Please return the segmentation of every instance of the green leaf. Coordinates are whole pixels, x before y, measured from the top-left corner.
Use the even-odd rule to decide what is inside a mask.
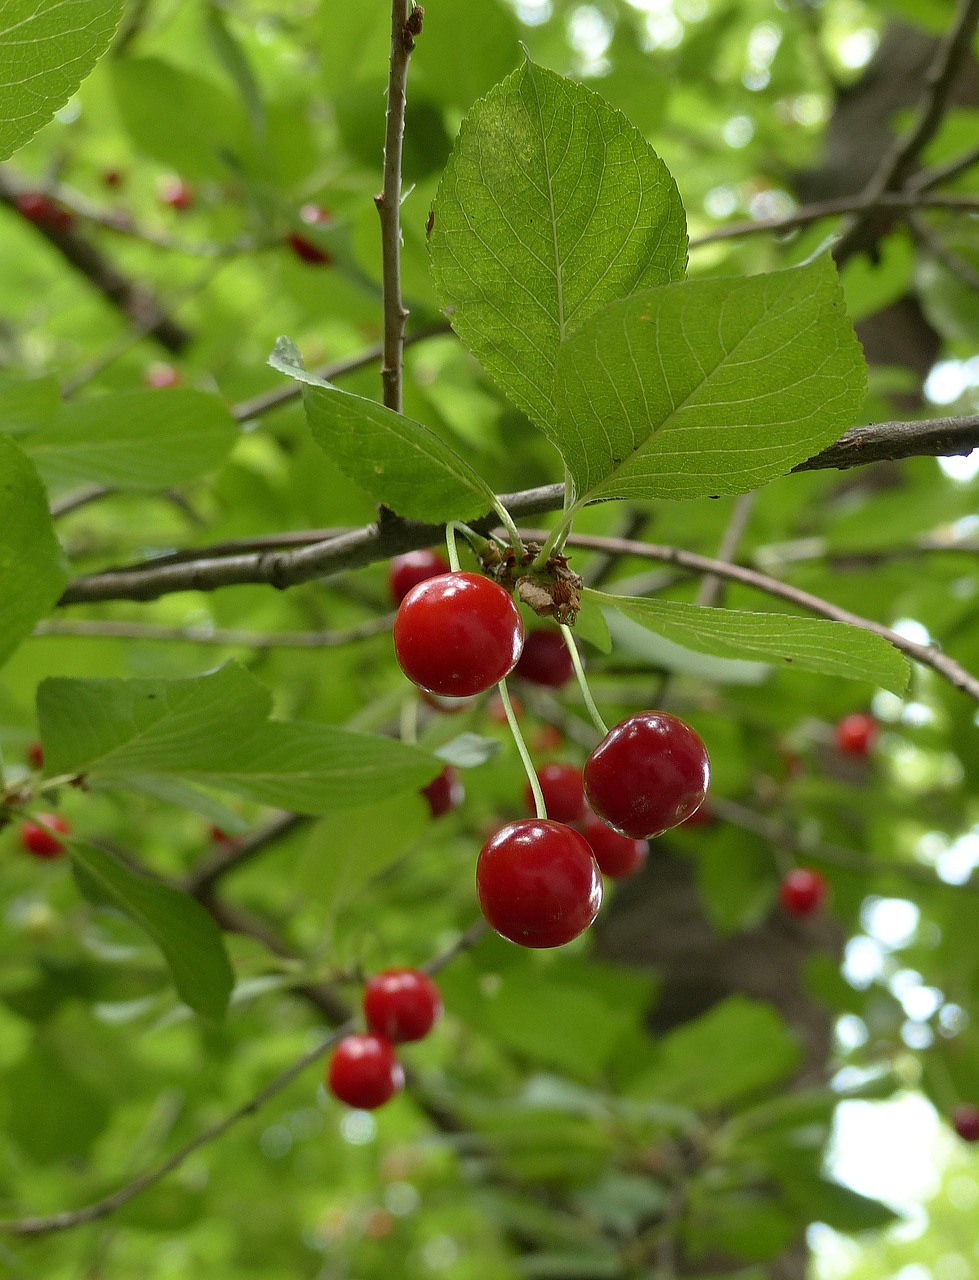
[[[765,682],[770,674],[768,666],[755,662],[711,656],[689,649],[653,632],[616,610],[609,609],[605,615],[615,651],[620,658],[631,658],[663,670],[692,676],[696,679],[718,684],[758,685]]]
[[[23,439],[23,448],[32,456],[44,474],[58,480],[82,480],[124,489],[160,489],[192,481],[220,464],[239,436],[237,423],[219,398],[193,389],[127,391],[62,405],[53,421]]]
[[[124,9],[124,0],[61,0],[57,3],[39,3],[35,0],[5,0],[0,17],[0,160],[5,160],[36,133],[69,98],[109,46]]]
[[[0,1095],[3,1099],[4,1129],[32,1160],[44,1165],[86,1155],[95,1140],[105,1128],[111,1116],[111,1109],[106,1098],[75,1072],[56,1050],[39,1038],[24,1059],[3,1075]]]
[[[426,427],[371,400],[342,391],[305,370],[298,349],[289,339],[280,338],[269,361],[273,368],[304,383],[304,403],[314,440],[341,470],[376,499],[405,517],[427,521],[469,520],[492,509],[495,499],[492,489],[457,452]]]
[[[545,431],[566,460],[580,500],[708,497],[747,492],[786,472],[838,438],[855,420],[866,390],[866,371],[861,349],[843,307],[842,296],[832,261],[825,255],[809,265],[755,277],[703,279],[670,284],[612,304],[591,319],[560,347],[555,376],[557,415]]]
[[[68,845],[76,877],[83,894],[98,905],[110,905],[123,913],[148,934],[160,949],[170,969],[178,994],[187,1005],[203,1016],[219,1020],[224,1016],[234,983],[234,975],[220,930],[206,910],[187,894],[134,872],[103,850],[72,840]]]
[[[561,343],[594,312],[614,299],[682,277],[686,259],[685,218],[674,180],[635,126],[594,92],[553,72],[528,62],[478,101],[467,116],[439,188],[430,243],[432,271],[439,300],[451,310],[454,329],[515,403],[542,427],[554,418],[554,366]]]
[[[0,436],[0,663],[4,662],[30,632],[35,622],[51,609],[63,591],[67,578],[60,547],[54,533],[45,491],[31,462],[8,437]]]
[[[434,753],[448,764],[462,768],[476,767],[486,763],[500,750],[502,744],[498,739],[490,738],[471,732],[464,732],[454,737],[436,749]]]
[[[782,1187],[786,1200],[807,1221],[820,1221],[840,1232],[857,1232],[880,1229],[893,1223],[900,1217],[892,1208],[876,1199],[868,1197],[825,1177],[784,1176],[774,1164],[774,1171]]]
[[[214,673],[179,680],[46,679],[38,690],[38,712],[48,776],[79,772],[124,788],[131,777],[142,790],[147,776],[175,777],[194,784],[229,791],[261,803],[311,814],[326,814],[338,807],[361,805],[425,785],[440,770],[440,762],[419,749],[395,741],[320,724],[269,720],[271,695],[237,664],[229,663]]]
[[[604,606],[613,607],[656,634],[693,651],[724,658],[745,659],[768,662],[780,668],[825,674],[840,678],[868,681],[897,694],[905,692],[910,676],[909,666],[902,654],[881,637],[844,623],[795,616],[706,607],[673,601],[617,596],[589,591]]]

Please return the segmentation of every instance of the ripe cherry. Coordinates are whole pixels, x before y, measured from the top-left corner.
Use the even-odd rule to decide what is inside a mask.
[[[837,750],[842,754],[860,757],[867,757],[877,737],[878,727],[874,717],[867,713],[856,713],[847,716],[836,725],[834,732],[834,739]]]
[[[159,363],[150,366],[144,375],[144,382],[149,387],[157,389],[167,389],[179,386],[182,380],[180,372],[173,365],[166,363]]]
[[[105,186],[111,189],[116,189],[123,185],[125,175],[121,170],[114,168],[103,170],[102,177],[102,181]]]
[[[483,915],[494,930],[506,939],[529,948],[547,948],[563,945],[581,934],[595,919],[602,901],[602,878],[586,839],[571,828],[551,820],[527,819],[505,825],[489,838],[478,858],[476,873],[477,894]]]
[[[508,721],[504,704],[499,694],[493,694],[487,705],[487,715],[492,723],[502,726],[508,725]],[[511,693],[510,698],[511,706],[515,717],[518,721],[524,716],[524,707],[522,701],[516,696]]]
[[[480,575],[460,572],[434,576],[412,588],[400,605],[394,624],[394,645],[399,664],[407,677],[429,693],[452,696],[470,696],[486,691],[509,674],[520,655],[523,642],[523,627],[519,612],[510,595],[494,581]]]
[[[299,212],[301,220],[308,225],[318,226],[330,225],[333,221],[333,216],[330,210],[314,202],[307,202],[301,206]]]
[[[18,194],[14,200],[15,206],[25,219],[39,226],[55,230],[66,230],[71,228],[75,221],[75,214],[58,201],[43,192],[30,191]]]
[[[27,852],[40,859],[53,859],[64,853],[64,845],[54,833],[56,831],[66,835],[70,833],[71,827],[67,820],[60,815],[54,814],[38,814],[38,822],[24,822],[19,831],[21,843]]]
[[[334,1096],[351,1107],[368,1110],[377,1108],[394,1096],[404,1085],[404,1072],[389,1041],[375,1034],[354,1034],[343,1038],[332,1053],[327,1072],[327,1084]]]
[[[38,770],[43,769],[44,757],[43,748],[40,742],[32,742],[26,749],[26,758],[28,763],[33,769]]]
[[[212,825],[209,829],[209,836],[211,841],[216,844],[226,846],[237,844],[236,838],[217,825]]]
[[[804,917],[815,913],[821,909],[827,899],[828,885],[826,879],[818,872],[810,869],[796,868],[784,875],[779,888],[779,904],[788,914],[799,917]]]
[[[560,750],[564,742],[563,734],[555,725],[545,724],[536,730],[531,739],[530,745],[535,752],[545,754]]]
[[[192,187],[181,178],[169,178],[160,183],[159,192],[161,202],[178,212],[182,212],[191,208],[195,202],[195,193]]]
[[[333,259],[331,254],[303,235],[293,232],[286,236],[286,242],[295,255],[302,261],[311,265],[330,265]]]
[[[537,774],[549,818],[561,823],[575,823],[585,815],[586,807],[582,770],[573,765],[554,762],[545,765],[538,770]],[[524,792],[526,807],[533,813],[535,804],[529,783]]]
[[[562,688],[574,675],[574,667],[571,655],[562,633],[558,631],[539,629],[530,632],[527,636],[522,655],[515,668],[515,674],[532,683],[551,688]]]
[[[705,800],[698,809],[683,821],[682,825],[686,827],[695,828],[704,828],[712,826],[716,820],[715,815],[710,805],[709,800]]]
[[[363,1008],[367,1024],[371,1032],[394,1043],[417,1041],[426,1036],[441,1015],[443,1006],[439,990],[434,981],[423,972],[413,969],[391,969],[370,978],[364,988]]]
[[[447,562],[439,552],[432,550],[418,550],[394,557],[390,562],[389,571],[389,587],[391,596],[395,605],[399,605],[412,588],[433,577],[449,573],[450,568]]]
[[[952,1116],[952,1123],[956,1133],[964,1141],[971,1143],[979,1142],[979,1107],[972,1104],[962,1104],[955,1109]]]
[[[435,779],[422,789],[421,793],[428,802],[433,818],[437,818],[460,806],[465,798],[465,789],[457,769],[448,765]]]
[[[634,840],[615,831],[594,814],[587,812],[581,827],[582,833],[590,846],[600,869],[607,876],[617,879],[625,878],[639,871],[646,861],[650,849],[646,840]]]
[[[668,713],[654,711],[635,714],[612,728],[590,755],[584,767],[584,783],[588,801],[595,813],[614,829],[636,840],[654,837],[686,820],[700,806],[706,793],[710,775],[709,757],[701,738],[689,725]]]

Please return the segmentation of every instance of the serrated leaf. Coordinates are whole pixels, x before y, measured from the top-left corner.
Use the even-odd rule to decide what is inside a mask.
[[[70,841],[69,850],[78,883],[84,894],[100,904],[109,904],[126,915],[152,938],[164,956],[181,999],[198,1013],[217,1020],[224,1016],[234,983],[234,975],[219,928],[202,906],[187,894],[134,872],[105,851],[77,841]]]
[[[854,422],[866,391],[866,366],[845,309],[833,262],[826,255],[805,266],[755,277],[688,280],[647,291],[606,307],[561,345],[555,376],[557,415],[545,430],[568,464],[579,500],[690,498],[746,493],[775,478],[837,439]]]
[[[61,0],[56,4],[45,4],[32,0],[6,0],[0,11],[0,159],[6,159],[19,147],[28,141],[70,97],[110,44],[124,9],[124,0]]]
[[[658,669],[694,677],[699,680],[719,684],[756,685],[764,683],[770,677],[770,668],[765,664],[737,659],[717,657],[690,649],[660,635],[616,610],[608,609],[606,617],[615,650],[620,658],[631,657]]]
[[[56,416],[45,426],[23,438],[23,446],[46,476],[60,480],[77,480],[103,484],[122,489],[162,489],[192,480],[218,466],[239,436],[239,427],[226,407],[218,397],[190,389],[127,391],[61,405]]]
[[[448,764],[462,768],[477,767],[489,761],[500,749],[502,745],[499,740],[487,737],[471,732],[463,732],[436,749],[434,753]]]
[[[441,763],[420,749],[389,739],[321,724],[270,720],[271,695],[237,664],[231,663],[205,676],[177,680],[47,679],[38,690],[38,712],[48,776],[79,772],[123,788],[132,777],[138,790],[146,790],[146,779],[155,776],[231,792],[261,803],[310,814],[327,814],[336,808],[361,805],[422,786],[438,773]]]
[[[4,662],[30,632],[35,622],[51,609],[63,591],[67,578],[60,546],[54,533],[45,491],[31,462],[9,437],[0,436],[0,665]]]
[[[344,473],[373,497],[404,517],[428,521],[469,520],[492,509],[495,499],[492,489],[462,457],[430,429],[374,401],[344,392],[305,370],[297,347],[288,339],[280,338],[268,363],[277,370],[304,383],[303,397],[311,432],[318,445]]]
[[[615,596],[597,592],[587,592],[605,606],[612,607],[649,630],[688,649],[720,657],[769,662],[778,667],[870,682],[897,694],[905,692],[910,675],[910,669],[905,657],[883,638],[848,624],[797,616],[705,607],[673,601]]]
[[[554,417],[554,367],[560,343],[598,309],[614,299],[683,277],[687,242],[683,208],[672,176],[635,126],[593,91],[529,61],[478,101],[467,116],[438,190],[430,245],[433,280],[442,305],[452,309],[453,328],[518,407],[542,426]]]

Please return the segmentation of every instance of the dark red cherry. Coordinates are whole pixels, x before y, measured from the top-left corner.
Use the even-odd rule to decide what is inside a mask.
[[[476,872],[477,893],[483,915],[494,930],[512,942],[531,948],[548,948],[563,945],[581,934],[594,920],[602,901],[602,877],[586,839],[571,828],[551,820],[529,819],[507,824],[493,834],[480,852]]]
[[[465,798],[465,789],[457,769],[448,765],[436,778],[420,791],[428,803],[433,817],[437,818],[460,806]]]
[[[952,1123],[956,1133],[964,1141],[970,1143],[979,1142],[979,1107],[972,1104],[962,1104],[955,1109],[952,1116]]]
[[[828,892],[828,882],[819,872],[804,868],[795,868],[784,875],[779,888],[779,904],[788,914],[799,917],[808,916],[820,910],[825,903]]]
[[[311,265],[330,265],[334,259],[330,253],[301,234],[293,232],[286,237],[286,242],[295,255],[302,261]]]
[[[486,691],[509,674],[520,655],[523,641],[523,625],[517,608],[508,592],[487,577],[463,572],[435,576],[412,588],[400,605],[394,624],[394,645],[399,664],[407,677],[428,692],[445,696],[470,696]]]
[[[416,969],[391,969],[369,979],[364,988],[363,1008],[368,1027],[374,1033],[394,1043],[416,1041],[425,1037],[442,1014],[442,1001],[438,987],[428,975]]]
[[[710,773],[708,752],[698,734],[682,720],[665,712],[652,711],[634,715],[614,726],[589,756],[584,768],[584,784],[588,802],[596,814],[614,829],[635,839],[647,839],[658,835],[689,818],[701,804],[708,788]]]
[[[28,745],[26,752],[26,758],[29,764],[33,769],[38,770],[43,769],[44,757],[42,744],[38,742],[34,742]]]
[[[159,192],[161,202],[178,212],[186,211],[195,204],[195,193],[192,187],[181,178],[169,178],[160,183]]]
[[[14,204],[23,217],[39,226],[54,230],[66,230],[71,228],[75,221],[75,213],[57,200],[43,192],[30,191],[18,194],[14,199]]]
[[[515,669],[515,674],[532,683],[551,688],[560,688],[574,677],[574,667],[569,650],[561,631],[538,629],[530,632],[526,637],[524,649]]]
[[[542,766],[537,772],[548,816],[555,821],[570,824],[578,821],[585,815],[586,803],[581,769],[571,764],[553,762]],[[525,804],[529,811],[534,812],[534,801],[532,791],[528,783],[524,793]]]
[[[878,727],[874,717],[866,713],[856,713],[847,716],[835,726],[834,739],[837,750],[843,754],[861,757],[867,757],[877,737]]]
[[[594,814],[587,813],[580,827],[603,874],[616,879],[626,878],[639,871],[646,861],[650,849],[646,840],[634,840],[615,831]]]
[[[391,597],[395,605],[399,605],[412,588],[433,577],[449,573],[451,568],[445,559],[439,552],[429,549],[409,552],[391,559],[389,569],[389,586]]]
[[[46,860],[56,858],[65,852],[65,846],[55,833],[70,834],[71,827],[67,820],[58,814],[37,814],[38,822],[24,822],[20,829],[20,838],[23,848],[34,857]]]
[[[380,1107],[404,1086],[404,1074],[390,1041],[375,1034],[354,1034],[343,1038],[332,1053],[327,1072],[327,1084],[334,1096],[351,1107],[368,1110]]]

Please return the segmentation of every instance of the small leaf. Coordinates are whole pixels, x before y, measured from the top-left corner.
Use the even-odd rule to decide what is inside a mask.
[[[569,465],[579,500],[707,497],[748,492],[785,473],[835,440],[855,420],[866,390],[866,370],[861,350],[844,309],[833,262],[825,256],[806,266],[754,277],[701,279],[666,285],[607,306],[562,344],[555,371],[557,416],[543,428]]]
[[[343,472],[376,499],[405,517],[429,521],[468,520],[491,510],[496,500],[492,490],[458,453],[426,427],[371,400],[344,392],[305,370],[298,349],[288,339],[280,338],[269,361],[272,367],[304,383],[304,403],[314,440]]]
[[[868,1197],[825,1177],[808,1177],[781,1173],[776,1162],[774,1172],[782,1186],[786,1199],[796,1211],[808,1221],[821,1221],[839,1232],[858,1232],[881,1229],[894,1223],[900,1217],[891,1207],[876,1199]]]
[[[127,916],[150,936],[159,948],[169,967],[178,993],[184,1002],[203,1016],[219,1020],[224,1016],[234,983],[234,976],[220,930],[203,907],[185,893],[135,873],[103,850],[72,840],[69,849],[79,886],[84,894],[101,905],[109,904]]]
[[[910,674],[906,658],[883,638],[845,623],[780,614],[711,608],[673,601],[614,596],[596,592],[587,592],[605,606],[612,606],[629,618],[661,636],[688,649],[724,658],[747,659],[768,662],[780,668],[831,675],[840,678],[868,681],[899,695],[906,689]]]
[[[4,662],[30,632],[35,622],[49,611],[59,598],[67,580],[61,549],[54,533],[45,491],[31,462],[7,436],[0,436],[0,665]]]
[[[683,208],[672,176],[636,127],[595,92],[529,61],[478,101],[467,116],[438,190],[430,247],[432,271],[439,300],[452,311],[453,328],[518,407],[542,426],[553,418],[554,365],[560,343],[601,306],[638,290],[683,277],[687,242]]]
[[[451,739],[435,750],[434,754],[447,763],[462,768],[476,767],[489,761],[500,749],[502,744],[497,739],[489,738],[470,732],[464,732]]]

